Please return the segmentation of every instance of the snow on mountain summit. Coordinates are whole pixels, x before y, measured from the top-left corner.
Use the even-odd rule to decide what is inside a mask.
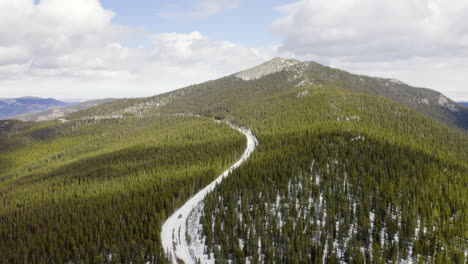
[[[240,72],[234,76],[247,81],[250,80],[254,80],[273,73],[279,72],[286,68],[300,63],[301,62],[295,59],[275,58],[271,60],[257,66]]]

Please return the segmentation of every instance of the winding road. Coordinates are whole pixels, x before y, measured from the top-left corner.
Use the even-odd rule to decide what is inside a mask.
[[[258,144],[257,140],[250,130],[245,128],[241,128],[228,123],[232,128],[239,131],[245,135],[247,139],[247,147],[241,158],[232,166],[215,180],[191,198],[170,217],[166,221],[163,225],[162,228],[161,236],[163,247],[168,258],[172,260],[172,263],[186,263],[184,264],[195,263],[196,259],[204,257],[202,255],[198,256],[196,255],[204,253],[197,253],[191,250],[186,238],[187,226],[187,220],[194,209],[200,210],[203,200],[208,193],[212,192],[217,184],[221,183],[223,179],[229,175],[233,170],[239,167],[242,163],[246,161],[253,152]]]

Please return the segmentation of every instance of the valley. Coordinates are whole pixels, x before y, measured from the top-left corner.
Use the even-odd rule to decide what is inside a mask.
[[[247,139],[247,147],[240,160],[239,160],[215,180],[196,194],[173,214],[166,221],[163,225],[161,233],[162,244],[166,252],[166,254],[173,263],[180,261],[187,263],[192,263],[203,257],[203,247],[201,250],[193,247],[190,239],[188,239],[189,229],[189,220],[196,209],[202,208],[203,200],[209,193],[213,191],[216,186],[221,183],[223,179],[227,177],[236,169],[242,165],[249,157],[255,149],[256,145],[258,144],[257,140],[248,129],[236,127],[231,124],[231,127],[243,133]],[[195,219],[190,221],[197,225],[199,220],[200,219]],[[203,263],[207,263],[208,259],[203,259]]]

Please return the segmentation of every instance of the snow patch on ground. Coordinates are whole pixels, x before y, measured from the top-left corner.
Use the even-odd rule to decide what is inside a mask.
[[[247,70],[239,72],[234,76],[246,81],[258,79],[264,76],[278,72],[279,72],[286,68],[300,63],[300,61],[294,59],[276,58],[262,64]]]
[[[361,120],[360,116],[353,116],[349,117],[343,116],[338,116],[337,119],[337,121],[344,121],[348,122],[353,121],[361,121]]]
[[[420,100],[421,103],[427,105],[431,104],[430,103],[428,99],[426,98],[424,98]]]
[[[120,119],[124,117],[121,115],[107,115],[105,116],[98,116],[86,117],[79,119],[82,120],[91,120],[96,121],[100,120],[115,119]]]
[[[168,104],[175,96],[174,94],[170,94],[170,95],[164,97],[160,97],[150,100],[133,105],[127,107],[123,110],[123,114],[127,114],[129,113],[134,114],[137,116],[142,117],[149,113],[151,111],[155,111],[164,106]]]
[[[180,208],[170,217],[166,221],[162,227],[161,238],[164,249],[167,255],[173,263],[195,263],[199,258],[202,263],[214,263],[213,257],[204,254],[204,241],[199,239],[198,232],[200,219],[203,208],[203,200],[207,194],[212,192],[217,185],[235,169],[248,159],[255,149],[258,144],[257,140],[250,130],[238,127],[228,123],[232,128],[237,130],[244,134],[247,138],[247,147],[241,158],[232,167],[227,170],[214,181],[195,195]],[[190,235],[190,244],[187,240],[187,235]]]
[[[302,98],[307,96],[309,95],[309,91],[308,90],[304,90],[304,91],[299,92],[297,95],[298,98]]]
[[[392,78],[394,79],[389,79],[390,82],[401,85],[405,85],[405,83],[397,79],[396,79]]]
[[[456,106],[455,104],[451,104],[447,98],[443,96],[440,96],[438,99],[438,103],[440,106],[445,108],[452,112],[459,112],[459,110]]]
[[[351,141],[365,141],[365,137],[363,136],[359,136],[352,138]]]

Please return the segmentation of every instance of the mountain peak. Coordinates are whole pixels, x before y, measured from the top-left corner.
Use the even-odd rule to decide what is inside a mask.
[[[291,58],[276,57],[264,63],[265,64],[275,64],[288,63],[292,63],[296,64],[301,62],[297,59]]]
[[[33,96],[26,96],[17,98],[18,99],[42,99],[44,98]],[[52,98],[48,98],[46,99],[50,99]]]
[[[277,57],[273,59],[252,68],[239,72],[235,76],[246,81],[258,79],[264,76],[274,73],[279,72],[286,68],[300,63],[301,62],[295,59],[290,59]]]

